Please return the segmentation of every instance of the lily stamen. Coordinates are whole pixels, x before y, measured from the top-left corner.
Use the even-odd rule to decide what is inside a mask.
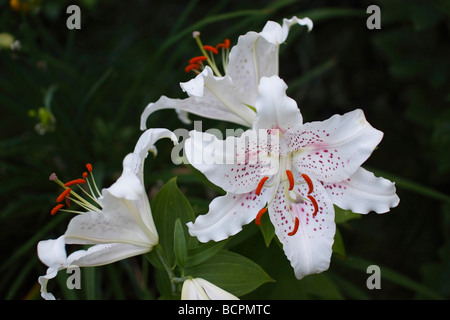
[[[73,180],[68,182],[64,184],[64,186],[69,187],[75,185],[83,184],[87,182],[86,181],[85,179],[75,179]]]
[[[220,43],[217,45],[216,46],[217,51],[219,48],[228,49],[229,49],[230,44],[230,40],[228,38],[226,39],[225,39],[223,43]]]
[[[95,181],[92,171],[93,171],[93,168],[91,164],[87,162],[86,167],[88,170],[91,177],[92,182],[95,190],[96,191],[98,196],[102,195],[98,188]],[[88,185],[92,194],[93,195],[95,196],[90,184],[88,180]]]
[[[296,217],[295,216],[294,228],[290,233],[289,231],[288,235],[291,236],[295,235],[298,229],[299,225],[299,219]]]
[[[306,183],[308,184],[309,190],[308,189],[308,194],[312,193],[314,189],[312,181],[308,175],[304,174],[302,174],[302,176]]]
[[[65,206],[63,204],[59,204],[55,206],[51,211],[51,215],[54,215],[63,207]]]
[[[53,215],[60,211],[75,213],[80,214],[85,212],[82,211],[70,210],[64,209],[64,204],[60,203],[65,201],[65,205],[70,208],[72,202],[80,206],[83,210],[88,211],[99,211],[101,206],[97,199],[101,194],[96,185],[95,180],[92,173],[93,168],[91,164],[87,163],[86,166],[88,172],[82,172],[83,179],[75,179],[64,183],[53,173],[50,175],[49,180],[55,182],[65,190],[55,199],[59,204],[52,208],[51,213]],[[89,197],[92,201],[87,200],[78,194],[71,188],[68,187],[78,186],[83,193]],[[90,193],[80,186],[81,185],[85,184],[85,182],[89,186]],[[93,187],[91,185],[88,179],[89,172],[91,174],[91,178]],[[94,189],[97,193],[97,196],[94,191]]]
[[[314,211],[312,215],[314,217],[315,217],[318,211],[318,206],[317,202],[314,197],[313,197],[310,195],[308,195],[309,200],[311,201],[314,207]]]
[[[189,64],[195,64],[199,63],[203,61],[206,61],[208,58],[205,56],[199,56],[195,57],[189,60]]]
[[[215,47],[207,45],[204,45],[203,48],[205,50],[211,52],[215,54],[216,54],[220,53],[218,51]]]
[[[258,212],[258,213],[255,219],[255,223],[259,226],[261,226],[261,221],[260,221],[263,214],[268,211],[267,207],[263,208]]]
[[[294,180],[293,175],[291,171],[292,170],[286,170],[286,175],[289,181],[289,191],[291,191],[293,189],[294,185]]]
[[[70,194],[71,190],[72,189],[68,188],[66,189],[57,197],[56,202],[61,202]]]
[[[228,61],[229,48],[230,44],[230,39],[225,39],[224,43],[220,43],[214,47],[210,45],[203,45],[203,44],[200,38],[200,32],[197,31],[192,34],[197,43],[203,55],[190,59],[189,65],[185,67],[185,72],[193,71],[198,74],[204,67],[203,61],[205,61],[211,68],[214,71],[215,75],[221,77],[222,75],[214,59],[214,55],[219,55],[219,49],[222,48],[222,56],[223,70],[226,72]]]
[[[255,191],[255,194],[259,196],[261,192],[262,188],[267,180],[270,178],[266,176],[267,177],[263,177],[260,182],[259,182],[257,187]]]

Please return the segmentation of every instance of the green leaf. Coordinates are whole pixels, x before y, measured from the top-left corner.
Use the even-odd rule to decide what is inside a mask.
[[[183,229],[187,232],[187,228],[186,223],[195,219],[195,214],[189,202],[182,192],[178,188],[175,177],[166,183],[155,196],[151,202],[152,213],[159,236],[159,242],[161,246],[169,264],[173,265],[175,261],[174,239],[175,225],[176,220],[179,219]],[[189,237],[186,243],[187,247],[193,247],[197,244],[197,240],[193,237]]]
[[[270,244],[272,240],[275,235],[275,229],[272,223],[271,223],[269,215],[266,212],[261,218],[261,224],[260,229],[264,238],[265,244],[267,248]]]
[[[175,260],[178,266],[184,267],[186,259],[187,253],[187,249],[185,236],[182,225],[180,219],[176,219],[175,223],[174,232],[174,246]]]
[[[333,252],[341,256],[345,256],[346,254],[344,243],[343,239],[337,227],[336,229],[336,233],[334,239],[333,247],[332,248]]]
[[[344,223],[345,222],[354,219],[358,219],[362,217],[362,215],[360,214],[354,213],[350,210],[345,210],[340,208],[336,206],[334,206],[335,210],[335,220],[336,224]]]
[[[315,297],[319,297],[322,299],[342,300],[344,298],[338,287],[335,282],[331,279],[329,277],[325,272],[320,274],[313,274],[306,277],[301,280],[301,285],[305,287],[305,289],[310,296]]]
[[[188,250],[185,265],[187,267],[192,267],[201,263],[209,259],[217,253],[224,248],[224,246],[228,243],[228,239],[218,242],[211,241],[207,243],[201,245],[195,248]]]
[[[247,258],[238,254],[224,250],[222,250],[215,255],[210,259],[201,264],[185,269],[185,274],[194,277],[202,278],[235,295],[240,296],[249,293],[265,283],[273,281],[273,280],[259,265]]]

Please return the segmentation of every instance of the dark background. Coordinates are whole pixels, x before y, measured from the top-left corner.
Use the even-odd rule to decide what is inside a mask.
[[[20,1],[29,5],[30,10],[13,10],[8,0],[0,2],[0,33],[7,32],[20,42],[20,50],[1,49],[0,54],[0,275],[0,294],[3,299],[40,299],[37,278],[47,270],[36,257],[37,241],[56,237],[64,232],[71,214],[49,215],[59,188],[48,180],[49,173],[55,172],[65,180],[78,178],[87,162],[93,162],[97,183],[107,187],[120,175],[123,156],[132,150],[141,132],[139,128],[140,115],[146,105],[164,95],[175,98],[185,97],[178,84],[193,77],[183,72],[188,60],[200,53],[190,34],[195,30],[201,30],[203,43],[215,45],[228,37],[236,45],[238,36],[251,30],[260,31],[268,19],[280,22],[284,18],[309,16],[315,24],[311,33],[294,27],[280,51],[280,76],[289,84],[288,95],[296,100],[306,121],[324,120],[332,115],[362,108],[369,122],[384,133],[384,139],[364,167],[396,182],[400,205],[384,215],[371,214],[337,225],[345,243],[346,256],[333,255],[330,270],[318,277],[313,276],[291,285],[282,273],[291,273],[286,258],[275,245],[265,248],[260,233],[250,225],[247,241],[237,240],[233,250],[245,254],[263,267],[278,283],[263,286],[245,298],[288,299],[434,299],[450,297],[450,108],[449,76],[450,72],[450,3],[446,1],[237,1],[229,0],[207,1],[122,1],[88,0],[76,2],[54,1]],[[198,212],[205,212],[209,201],[217,194],[198,175],[185,166],[174,166],[170,160],[170,143],[160,142],[158,158],[148,160],[146,185],[150,195],[173,176],[178,176],[178,184]],[[150,280],[146,284],[135,280],[133,271],[141,266],[140,257],[90,271],[92,292],[76,298],[112,299],[153,297],[155,289]],[[172,109],[154,113],[148,121],[148,127],[190,128],[179,121]],[[380,265],[383,279],[381,290],[367,290],[365,283],[367,278],[366,267],[371,264]],[[82,20],[80,30],[68,30],[66,8],[73,3],[80,5]],[[366,7],[375,3],[381,8],[381,30],[368,30]],[[32,116],[42,107],[53,114],[55,123]],[[209,120],[202,125],[224,129],[233,125]],[[34,127],[41,122],[46,132],[39,133]],[[125,285],[114,279],[127,279]],[[65,299],[75,298],[66,293]]]

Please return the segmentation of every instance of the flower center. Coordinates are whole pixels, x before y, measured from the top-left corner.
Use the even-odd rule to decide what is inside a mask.
[[[185,72],[193,71],[197,74],[201,72],[205,68],[205,64],[209,65],[216,75],[216,76],[221,77],[222,75],[215,61],[215,56],[219,54],[219,50],[221,51],[222,61],[222,66],[225,73],[227,72],[228,60],[230,43],[230,39],[225,39],[223,43],[220,43],[215,46],[205,45],[204,46],[200,38],[200,32],[197,31],[193,32],[193,36],[197,43],[202,53],[202,56],[197,56],[189,60],[189,64],[185,68]]]
[[[73,202],[86,211],[91,211],[100,212],[101,206],[97,199],[101,194],[96,185],[92,172],[93,168],[91,164],[86,164],[87,172],[83,172],[82,178],[72,180],[65,183],[58,179],[55,173],[50,174],[49,180],[55,182],[65,190],[56,198],[57,205],[50,211],[52,215],[56,214],[59,211],[70,212],[80,214],[85,212],[71,209],[64,209],[72,206]],[[81,195],[73,190],[76,185],[87,199],[82,197]],[[82,187],[84,185],[88,185],[89,192]]]
[[[265,212],[267,212],[269,206],[273,201],[277,193],[279,184],[283,183],[284,194],[288,202],[287,210],[292,218],[293,228],[287,235],[291,236],[295,235],[299,227],[299,218],[293,213],[291,204],[297,204],[302,203],[305,201],[311,202],[313,206],[313,211],[312,216],[315,217],[318,211],[318,204],[315,198],[311,194],[314,190],[314,186],[312,181],[308,175],[304,174],[301,175],[303,181],[298,182],[298,184],[302,184],[306,183],[308,187],[308,193],[306,198],[299,194],[294,188],[296,184],[292,171],[285,160],[282,165],[275,180],[275,183],[271,186],[275,186],[274,194],[268,204],[258,212],[254,222],[258,225],[261,225],[261,218]],[[260,181],[255,191],[256,195],[259,196],[269,177],[265,176]]]

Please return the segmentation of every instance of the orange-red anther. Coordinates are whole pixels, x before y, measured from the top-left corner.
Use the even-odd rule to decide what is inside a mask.
[[[88,164],[87,162],[86,167],[89,172],[92,172],[93,168],[91,164],[89,162]]]
[[[192,70],[197,70],[201,67],[200,66],[199,64],[191,64],[185,67],[185,72],[187,73],[191,71]]]
[[[86,180],[82,179],[77,179],[70,181],[64,184],[64,186],[68,187],[74,185],[82,184],[86,183]]]
[[[189,64],[196,64],[200,62],[205,61],[208,59],[206,56],[198,56],[196,57],[195,57],[189,60]]]
[[[313,193],[313,185],[312,181],[308,175],[304,174],[302,174],[302,176],[305,181],[308,185],[309,188],[308,193],[309,195],[312,191]]]
[[[216,49],[222,48],[227,49],[228,49],[230,45],[230,41],[229,39],[225,39],[223,43],[219,43],[216,47]]]
[[[53,215],[57,213],[64,205],[63,204],[59,204],[55,206],[51,211],[51,215]]]
[[[88,175],[88,173],[87,172],[83,172],[82,177],[83,175],[83,179],[86,179]]]
[[[261,221],[260,220],[262,216],[267,210],[267,208],[264,208],[260,210],[257,215],[255,219],[255,223],[259,226],[261,225]]]
[[[256,195],[260,196],[261,190],[264,184],[268,179],[268,177],[263,177],[259,183],[255,191]]]
[[[311,201],[314,207],[314,211],[312,215],[314,217],[315,217],[318,211],[318,206],[317,202],[314,197],[313,197],[310,195],[308,195],[308,197]]]
[[[294,234],[297,232],[299,225],[299,219],[296,217],[295,216],[294,229],[290,232],[287,234],[290,236],[296,235]]]
[[[207,45],[203,46],[203,48],[204,50],[212,52],[212,53],[217,54],[219,53],[217,49],[215,47]]]
[[[72,189],[68,188],[66,189],[57,197],[56,202],[61,202],[70,194],[71,190]]]
[[[289,181],[289,190],[292,190],[294,186],[294,180],[292,172],[290,170],[286,170],[286,174]]]

